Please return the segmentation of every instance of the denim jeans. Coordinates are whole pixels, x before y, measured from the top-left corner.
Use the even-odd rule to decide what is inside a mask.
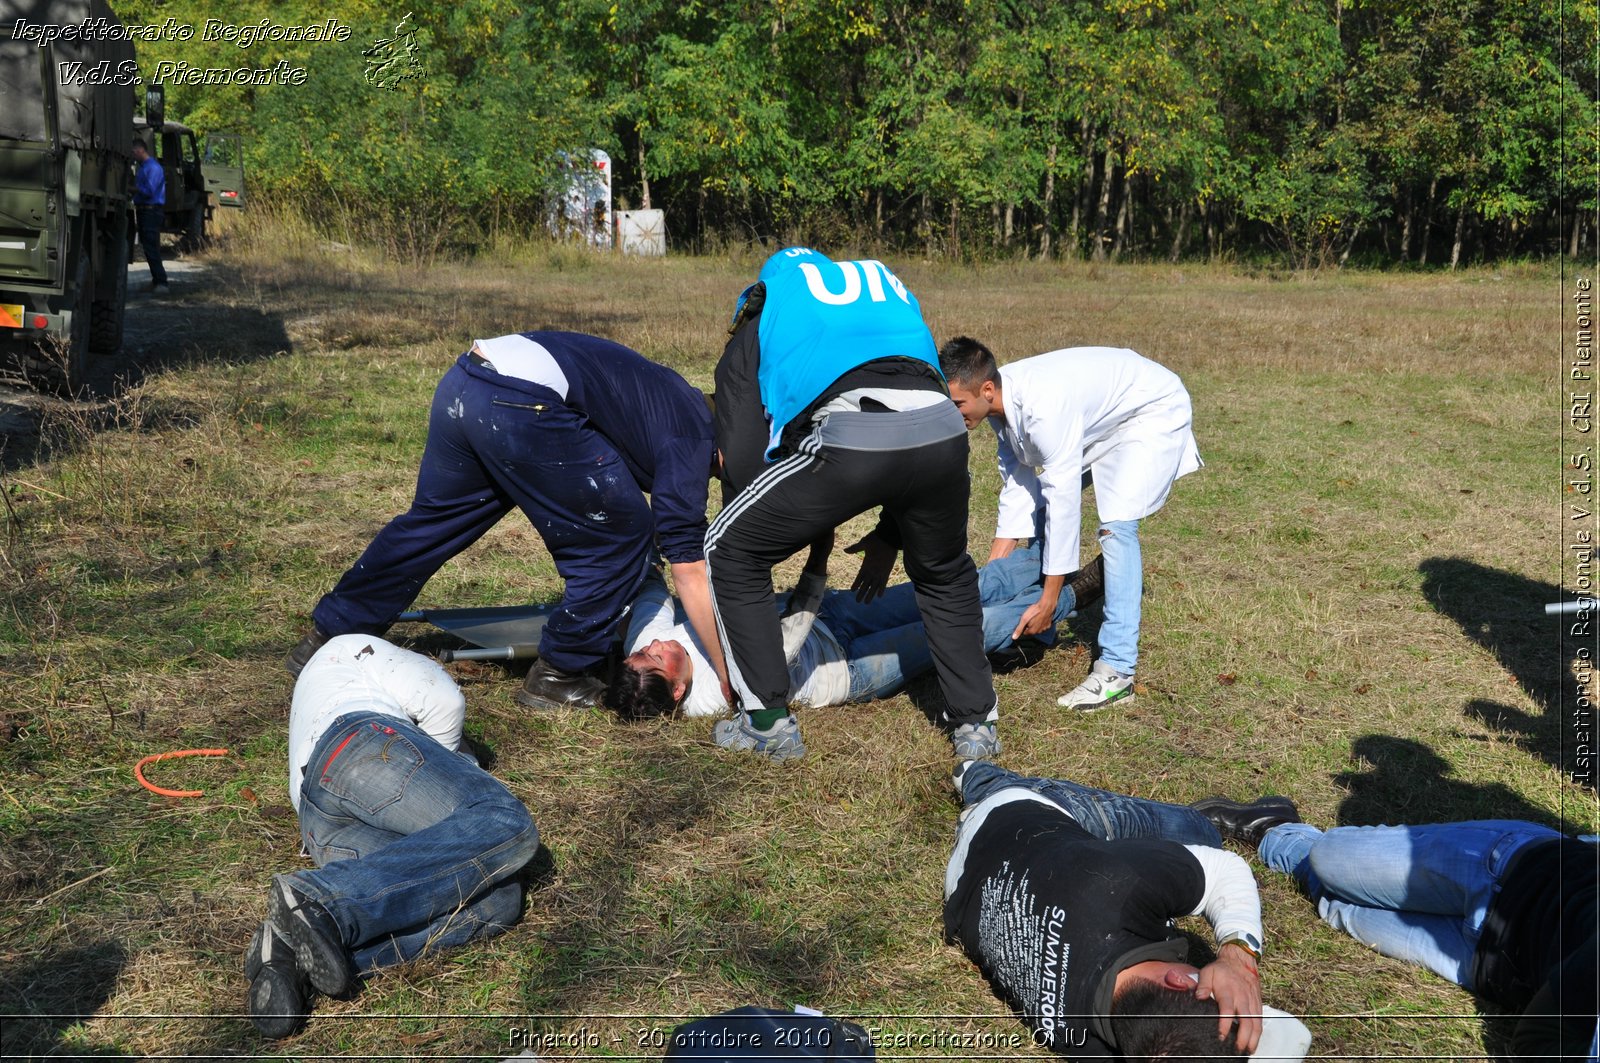
[[[962,802],[967,808],[1005,787],[1021,786],[1031,790],[1063,809],[1088,832],[1107,841],[1142,838],[1160,838],[1178,843],[1221,847],[1222,840],[1217,830],[1205,816],[1193,808],[1123,795],[1082,785],[1066,780],[1022,776],[981,760],[970,765],[962,778]]]
[[[1491,820],[1409,826],[1353,826],[1324,831],[1306,824],[1284,824],[1267,831],[1258,850],[1265,865],[1293,876],[1315,902],[1324,921],[1386,955],[1419,964],[1469,990],[1472,961],[1486,912],[1512,855],[1529,842],[1560,836],[1554,829],[1523,821]]]
[[[339,718],[317,742],[303,780],[300,820],[303,841],[319,869],[293,873],[296,887],[328,908],[362,972],[409,960],[428,950],[453,946],[507,930],[521,915],[521,886],[510,877],[533,858],[539,837],[527,809],[504,786],[464,756],[447,750],[407,720],[374,712],[355,712]]]
[[[1099,633],[1099,660],[1124,675],[1133,675],[1137,661],[1143,588],[1141,547],[1138,536],[1138,520],[1104,522],[1099,527],[1098,540],[1104,560],[1105,592],[1102,623]]]
[[[891,697],[909,680],[932,670],[933,662],[911,584],[897,584],[871,603],[859,603],[851,591],[828,592],[818,614],[841,645],[851,670],[850,697],[853,702]],[[1011,637],[1024,612],[1036,602],[1042,590],[1040,551],[1036,543],[977,569],[980,599],[983,610],[984,653],[998,653],[1015,645]],[[1054,616],[1057,623],[1067,618],[1076,606],[1070,588],[1064,588]],[[1054,627],[1036,638],[1047,646],[1055,643]]]

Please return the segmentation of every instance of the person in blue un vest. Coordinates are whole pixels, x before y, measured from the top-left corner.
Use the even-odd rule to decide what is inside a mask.
[[[965,760],[992,757],[999,749],[997,702],[983,640],[983,620],[975,566],[967,550],[969,478],[966,428],[939,371],[936,348],[916,299],[890,270],[878,261],[835,262],[809,248],[792,247],[774,254],[738,301],[730,340],[715,371],[715,432],[725,484],[724,506],[705,537],[707,569],[730,680],[742,710],[713,729],[716,745],[784,760],[804,756],[805,746],[789,704],[790,685],[771,576],[773,566],[806,546],[825,556],[837,525],[873,507],[882,507],[878,528],[848,550],[864,555],[854,589],[864,601],[881,593],[900,550],[926,629],[954,751]]]
[[[600,673],[613,637],[644,579],[656,546],[669,564],[675,586],[695,630],[713,646],[715,627],[703,556],[708,488],[714,451],[710,411],[703,395],[675,372],[609,340],[576,333],[536,331],[477,341],[444,376],[433,397],[427,438],[412,508],[389,523],[313,611],[314,626],[284,662],[294,675],[329,638],[348,633],[382,635],[444,563],[470,546],[515,507],[523,512],[543,541],[565,583],[564,597],[541,634],[537,657],[516,700],[535,709],[595,705],[606,688]]]

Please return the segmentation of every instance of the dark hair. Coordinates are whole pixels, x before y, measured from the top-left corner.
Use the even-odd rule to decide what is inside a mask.
[[[957,336],[946,342],[938,352],[940,367],[948,383],[959,384],[965,389],[974,390],[984,382],[1000,383],[1000,378],[996,361],[993,354],[984,344],[968,336]]]
[[[738,332],[743,325],[757,317],[761,313],[766,297],[766,285],[758,280],[745,294],[744,301],[738,308],[728,331],[730,337]]]
[[[1215,999],[1198,1000],[1194,993],[1170,989],[1151,981],[1139,980],[1114,997],[1109,1016],[1119,1052],[1128,1060],[1202,1060],[1239,1057],[1244,1054],[1237,1047],[1233,1030],[1220,1039],[1217,1033],[1220,1012]]]
[[[617,669],[603,696],[603,703],[625,720],[640,720],[668,715],[677,707],[669,682],[659,671],[631,667],[625,658]]]

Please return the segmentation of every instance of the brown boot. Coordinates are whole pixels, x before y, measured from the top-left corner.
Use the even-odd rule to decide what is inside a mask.
[[[312,630],[304,636],[285,658],[284,665],[287,671],[293,676],[298,677],[309,660],[333,637],[314,624]]]
[[[1070,587],[1074,595],[1074,610],[1081,610],[1098,602],[1104,596],[1104,574],[1103,555],[1097,555],[1095,559],[1077,573],[1070,583]]]

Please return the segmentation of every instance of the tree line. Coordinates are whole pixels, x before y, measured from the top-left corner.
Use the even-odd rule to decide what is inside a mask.
[[[142,71],[167,58],[201,65],[267,66],[281,58],[307,70],[305,85],[170,87],[167,111],[199,128],[244,131],[252,190],[328,224],[365,227],[425,253],[503,232],[539,229],[565,153],[600,147],[614,156],[617,197],[629,206],[663,208],[675,246],[788,239],[967,259],[1024,256],[1112,260],[1259,258],[1308,268],[1339,264],[1430,266],[1578,252],[1596,240],[1597,5],[1566,0],[548,0],[410,0],[399,8],[366,0],[241,0],[224,18],[289,26],[338,18],[354,30],[347,42],[257,40],[247,49],[192,40],[140,45]],[[114,5],[126,22],[218,18],[217,5],[199,0],[128,0]],[[373,63],[402,44],[413,75],[384,84]]]

